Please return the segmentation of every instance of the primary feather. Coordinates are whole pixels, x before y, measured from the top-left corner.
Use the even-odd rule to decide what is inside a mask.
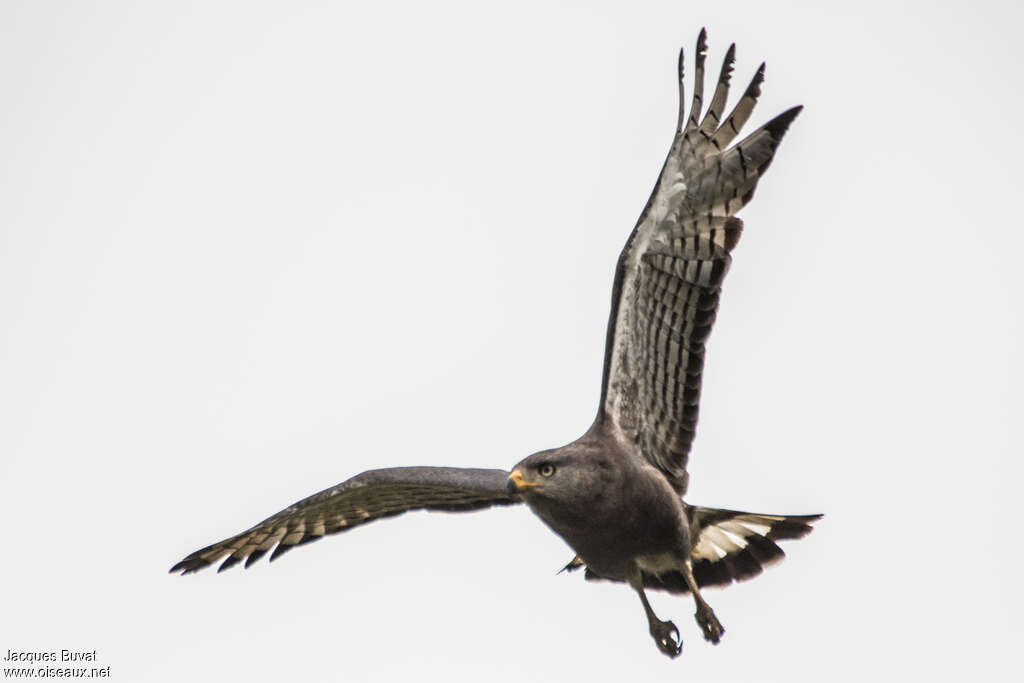
[[[368,471],[297,502],[240,534],[193,552],[170,569],[171,573],[189,574],[200,570],[227,556],[217,571],[223,571],[244,560],[247,568],[273,548],[270,562],[294,547],[382,518],[395,516],[411,510],[466,511],[520,502],[519,497],[506,491],[508,473],[504,470],[438,467],[400,467]]]
[[[695,85],[690,112],[684,127],[682,87],[677,131],[655,188],[619,259],[614,287],[598,421],[610,420],[628,441],[637,442],[644,457],[667,475],[680,495],[687,489],[687,458],[696,432],[705,347],[718,310],[721,286],[744,225],[733,215],[750,200],[787,129],[802,107],[795,107],[779,115],[733,146],[727,148],[753,110],[763,78],[763,65],[727,120],[722,120],[736,48],[730,45],[707,114],[701,119],[706,36],[703,30],[698,38]],[[683,80],[683,57],[680,53],[679,78]]]

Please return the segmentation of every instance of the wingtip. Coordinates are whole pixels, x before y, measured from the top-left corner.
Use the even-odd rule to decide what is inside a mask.
[[[281,556],[295,547],[295,545],[293,544],[278,543],[268,559],[270,563],[274,562]]]
[[[773,119],[764,126],[765,130],[769,131],[774,138],[779,139],[783,137],[791,123],[803,109],[803,105],[798,105],[785,111]]]
[[[240,558],[237,558],[233,556],[230,556],[221,563],[217,570],[218,575],[219,574],[231,568],[240,562]]]
[[[198,572],[201,569],[208,565],[201,562],[197,563],[186,558],[185,560],[180,561],[170,568],[168,573],[173,574],[178,574],[182,576]]]
[[[720,76],[720,80],[728,82],[734,69],[735,63],[735,43],[730,45],[724,59]]]
[[[743,96],[756,98],[760,96],[760,89],[765,79],[765,71],[766,63],[762,62],[752,78]]]
[[[706,27],[702,27],[698,37],[697,46],[697,58],[702,59],[705,55],[707,48],[707,32]]]
[[[247,569],[251,567],[255,563],[268,551],[266,550],[261,550],[257,548],[257,549],[252,552],[245,561],[244,568]]]

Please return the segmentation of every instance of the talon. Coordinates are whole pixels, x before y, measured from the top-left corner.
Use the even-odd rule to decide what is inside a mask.
[[[711,608],[705,605],[700,605],[695,615],[696,619],[702,630],[703,635],[706,640],[716,645],[720,642],[721,637],[725,630]]]
[[[678,657],[682,650],[682,642],[679,636],[679,631],[672,621],[665,622],[652,622],[650,626],[650,633],[655,640],[658,648],[661,652],[672,658]]]

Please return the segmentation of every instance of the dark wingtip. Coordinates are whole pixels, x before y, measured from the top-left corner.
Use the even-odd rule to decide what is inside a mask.
[[[732,43],[729,48],[724,59],[719,77],[720,88],[723,83],[727,85],[731,79],[731,75],[734,69],[735,61],[735,43]],[[719,93],[716,89],[716,95]]]
[[[262,550],[258,549],[252,552],[246,560],[244,567],[246,570],[253,564],[261,558],[267,551],[266,549]]]
[[[745,94],[749,95],[760,96],[760,87],[765,79],[766,62],[762,62],[756,72],[749,85]]]
[[[180,573],[182,576],[197,572],[210,564],[204,560],[196,558],[186,558],[171,567],[169,573],[173,574]]]
[[[685,49],[681,47],[679,51],[677,65],[678,80],[681,85],[684,80],[685,73],[684,68],[684,59]]]
[[[784,135],[792,122],[803,109],[803,105],[798,105],[784,112],[765,124],[764,129],[771,133],[772,137],[777,140],[781,139]]]
[[[268,560],[268,562],[273,562],[279,557],[285,553],[289,551],[295,547],[294,545],[287,545],[283,543],[279,543],[274,550]]]
[[[231,555],[224,560],[218,568],[217,571],[218,574],[227,570],[239,563],[242,559]]]
[[[703,63],[705,59],[707,50],[707,32],[705,28],[702,28],[698,38],[696,49],[696,63],[699,65]]]
[[[736,46],[733,42],[729,47],[723,61],[721,72],[719,78],[720,82],[728,83],[734,68],[735,60],[735,50]]]

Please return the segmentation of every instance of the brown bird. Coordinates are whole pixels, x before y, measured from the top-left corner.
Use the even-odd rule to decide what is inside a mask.
[[[271,561],[296,546],[372,521],[414,510],[464,511],[523,502],[578,553],[565,569],[586,568],[586,579],[626,582],[638,593],[659,651],[674,658],[683,647],[676,626],[655,616],[644,589],[693,594],[697,610],[695,616],[706,640],[718,644],[724,629],[699,589],[751,578],[785,554],[774,541],[803,537],[820,515],[768,515],[692,506],[682,500],[688,485],[687,462],[696,427],[706,342],[716,317],[722,284],[744,224],[733,215],[749,202],[786,131],[802,107],[787,110],[737,143],[732,144],[754,108],[763,81],[764,63],[730,114],[723,117],[736,46],[729,47],[712,99],[702,118],[706,32],[702,30],[697,43],[695,84],[688,117],[684,114],[683,53],[679,58],[680,107],[675,136],[657,183],[619,258],[614,280],[600,401],[596,420],[582,437],[565,446],[532,454],[511,470],[432,467],[407,467],[371,470],[300,501],[239,534],[192,553],[172,567],[171,572],[193,573],[225,557],[218,572],[244,561],[246,568],[272,549]]]

